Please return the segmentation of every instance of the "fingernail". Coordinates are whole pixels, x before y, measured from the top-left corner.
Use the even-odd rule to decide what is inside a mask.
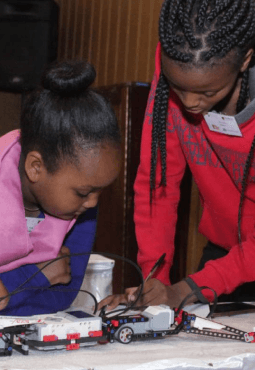
[[[135,301],[135,296],[134,295],[130,295],[129,297],[128,295],[128,300],[131,301]]]

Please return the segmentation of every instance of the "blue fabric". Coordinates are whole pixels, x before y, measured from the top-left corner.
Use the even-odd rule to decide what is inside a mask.
[[[80,216],[76,223],[67,235],[63,243],[66,246],[70,249],[70,253],[80,253],[87,252],[87,255],[71,256],[70,262],[72,279],[70,283],[66,285],[59,284],[52,287],[52,289],[65,289],[69,292],[60,292],[42,289],[24,290],[11,296],[8,306],[3,310],[0,311],[0,315],[17,315],[26,316],[45,313],[51,313],[63,310],[69,307],[77,295],[83,281],[90,253],[92,249],[95,237],[96,230],[97,208],[87,210],[84,214]],[[28,264],[8,272],[0,274],[0,278],[10,294],[35,273],[38,272],[34,277],[25,284],[21,289],[30,287],[43,288],[50,287],[50,283],[42,272],[40,272],[36,265]]]

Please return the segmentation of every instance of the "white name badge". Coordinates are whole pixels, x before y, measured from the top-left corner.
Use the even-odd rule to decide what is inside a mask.
[[[35,226],[39,224],[40,222],[44,221],[44,218],[27,217],[26,217],[27,224],[27,228],[29,233],[33,230]]]
[[[221,114],[212,112],[210,112],[204,116],[206,122],[210,130],[216,132],[228,135],[237,136],[242,137],[242,134],[236,121],[235,117]]]

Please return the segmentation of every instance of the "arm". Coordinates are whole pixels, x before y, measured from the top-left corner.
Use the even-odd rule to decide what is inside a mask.
[[[218,296],[222,294],[229,294],[235,290],[239,286],[247,282],[255,281],[255,271],[254,267],[255,253],[255,237],[253,233],[250,233],[242,244],[242,248],[237,245],[233,247],[226,256],[218,259],[207,262],[202,270],[189,276],[198,286],[207,286],[215,290]],[[212,300],[214,295],[209,291],[203,291],[203,294],[207,299]]]
[[[156,58],[156,71],[152,85],[148,101],[143,128],[141,147],[141,157],[134,188],[135,192],[135,205],[134,216],[137,240],[139,249],[138,254],[138,262],[142,269],[144,276],[147,276],[152,267],[158,258],[164,253],[166,253],[165,264],[155,276],[155,277],[164,283],[169,285],[169,271],[172,265],[174,250],[174,243],[175,229],[177,218],[177,210],[180,194],[180,184],[186,167],[186,163],[169,110],[166,136],[167,164],[167,187],[159,187],[160,179],[160,158],[158,158],[156,180],[156,190],[152,205],[150,205],[150,195],[149,190],[150,176],[151,144],[152,118],[153,109],[156,86],[158,81],[160,69],[160,51],[158,47]]]
[[[170,284],[169,277],[170,270],[173,261],[175,229],[177,218],[177,211],[180,195],[180,184],[186,167],[186,163],[171,116],[171,111],[169,110],[166,135],[167,165],[167,187],[159,187],[161,177],[160,158],[158,158],[156,177],[156,188],[151,206],[150,201],[150,172],[151,150],[152,118],[155,93],[160,71],[160,49],[158,45],[156,57],[156,70],[152,84],[148,100],[143,127],[140,162],[134,187],[135,193],[135,202],[134,217],[138,247],[138,262],[142,269],[143,276],[147,277],[153,266],[159,257],[166,252],[165,264],[154,275],[157,279],[151,279],[145,284],[143,294],[138,304],[157,304],[164,303],[174,307],[178,306],[181,301],[191,290],[186,282],[181,282],[172,286],[166,286]],[[120,303],[129,303],[135,299],[137,288],[128,288],[124,294],[110,296],[101,301],[99,305],[99,309],[105,305],[109,305],[109,310],[115,307]]]
[[[84,276],[89,256],[94,242],[96,227],[96,215],[97,211],[95,208],[88,211],[77,220],[77,222],[67,236],[64,242],[65,246],[69,248],[71,253],[78,253],[87,252],[87,255],[75,257],[70,256],[72,280],[68,285],[58,284],[55,288],[73,290],[69,292],[59,292],[48,290],[25,290],[10,297],[9,303],[5,309],[0,311],[1,315],[22,315],[26,316],[35,314],[56,312],[68,308],[76,297],[83,281]],[[3,273],[0,276],[6,289],[11,292],[17,288],[22,282],[31,277],[34,273],[40,271],[36,265],[33,264],[20,267],[14,270]],[[50,287],[50,283],[43,273],[41,271],[23,287]]]

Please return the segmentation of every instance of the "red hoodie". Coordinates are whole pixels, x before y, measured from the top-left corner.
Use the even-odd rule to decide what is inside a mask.
[[[167,159],[167,187],[159,187],[161,172],[160,158],[158,157],[155,194],[151,207],[149,202],[152,116],[156,86],[159,78],[161,61],[161,49],[159,43],[156,54],[156,68],[148,102],[143,128],[140,163],[135,184],[135,214],[136,234],[139,247],[138,260],[145,277],[159,256],[166,252],[166,262],[156,277],[165,284],[169,284],[169,271],[172,265],[174,250],[174,239],[177,216],[177,209],[180,193],[180,183],[187,163],[190,168],[199,190],[203,209],[199,230],[208,240],[225,248],[229,253],[224,257],[214,261],[207,262],[203,270],[189,276],[199,286],[205,285],[214,289],[218,295],[225,293],[229,295],[238,285],[255,280],[255,178],[255,160],[250,168],[244,203],[242,209],[242,249],[238,245],[238,213],[241,185],[245,164],[255,133],[255,99],[242,112],[235,116],[243,137],[230,136],[210,131],[202,115],[195,115],[187,114],[175,93],[170,90],[166,135]],[[212,294],[208,293],[207,297],[212,299]]]

